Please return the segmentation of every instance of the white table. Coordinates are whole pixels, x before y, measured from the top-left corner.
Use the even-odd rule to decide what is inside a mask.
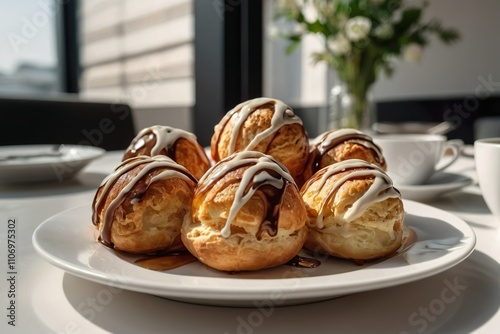
[[[399,286],[355,294],[321,302],[297,306],[279,307],[267,311],[249,308],[226,308],[188,304],[105,286],[72,276],[42,260],[32,248],[32,232],[44,220],[59,212],[91,201],[101,180],[121,158],[120,152],[109,153],[92,163],[74,180],[61,183],[0,188],[1,254],[4,277],[1,281],[0,305],[2,310],[0,333],[306,333],[500,333],[500,223],[496,222],[487,208],[476,184],[428,203],[459,216],[473,228],[477,236],[476,249],[469,258],[456,266],[432,277]],[[9,290],[6,241],[9,218],[16,220],[16,327],[8,325]],[[474,162],[472,158],[462,158],[452,169],[475,177]]]

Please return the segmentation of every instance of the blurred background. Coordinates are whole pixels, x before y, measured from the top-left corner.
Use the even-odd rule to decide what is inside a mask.
[[[194,132],[203,145],[208,145],[214,126],[227,111],[240,102],[257,96],[268,96],[283,100],[302,117],[311,136],[324,130],[332,79],[332,75],[324,64],[313,65],[310,56],[313,51],[321,47],[321,41],[307,37],[293,55],[285,55],[286,41],[276,36],[274,18],[278,0],[30,0],[15,1],[0,0],[0,98],[21,100],[64,100],[73,103],[99,103],[110,108],[119,104],[130,106],[135,131],[154,124],[170,125]],[[474,129],[477,120],[500,115],[499,93],[500,89],[500,49],[499,24],[500,2],[492,0],[431,0],[425,15],[438,18],[446,25],[456,27],[462,39],[451,47],[431,42],[419,63],[397,62],[395,74],[390,78],[380,77],[373,89],[379,120],[393,122],[408,121],[452,121],[456,127],[448,136],[471,143],[478,135]],[[32,106],[15,110],[0,102],[0,112],[4,115],[22,112],[27,114],[23,121],[28,123]]]

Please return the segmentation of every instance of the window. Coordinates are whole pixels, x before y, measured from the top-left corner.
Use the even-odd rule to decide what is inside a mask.
[[[21,1],[4,1],[0,3],[0,94],[7,94],[11,93],[33,95],[61,91],[60,73],[58,57],[58,42],[56,29],[57,5],[55,0],[25,0]]]
[[[133,107],[137,127],[141,128],[154,124],[164,124],[191,130],[190,110],[194,104],[194,54],[193,49],[194,33],[193,0],[148,1],[136,0],[121,1],[111,0],[104,1],[81,0],[78,9],[80,64],[81,69],[80,86],[80,95],[88,99],[100,99],[124,102]]]

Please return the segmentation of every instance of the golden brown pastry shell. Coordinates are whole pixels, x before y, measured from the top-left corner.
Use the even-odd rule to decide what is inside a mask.
[[[360,217],[348,222],[341,218],[348,208],[366,192],[373,183],[373,178],[364,178],[347,181],[340,187],[329,203],[327,203],[323,221],[324,227],[318,229],[316,222],[320,209],[320,204],[327,195],[335,181],[342,177],[347,171],[336,175],[328,179],[324,186],[320,188],[319,180],[306,183],[301,190],[301,194],[306,206],[308,217],[308,236],[304,247],[314,253],[326,254],[337,257],[355,260],[371,260],[393,254],[401,247],[403,239],[404,209],[402,200],[398,198],[388,198],[379,202],[371,203]]]
[[[195,184],[176,177],[160,180],[151,184],[140,201],[132,201],[133,194],[137,187],[134,188],[113,213],[110,237],[115,249],[133,253],[151,253],[166,250],[175,250],[183,247],[180,237],[180,229],[185,217],[189,217]],[[129,183],[146,165],[142,164],[120,176],[111,189],[97,215],[98,219],[97,226],[100,232],[104,226],[104,213],[110,204]],[[164,169],[155,169],[149,173],[148,178],[160,173]],[[102,188],[100,188],[95,199],[99,199],[102,194]]]
[[[307,231],[305,224],[306,214],[304,204],[294,184],[289,184],[283,194],[278,222],[277,235],[271,236],[266,232],[261,233],[260,238],[257,237],[261,224],[266,212],[266,200],[259,194],[259,189],[246,204],[240,210],[231,224],[231,235],[225,239],[220,233],[224,226],[239,183],[237,179],[242,177],[244,168],[240,168],[227,174],[211,188],[200,192],[200,185],[195,192],[192,211],[192,219],[188,219],[184,222],[181,233],[183,242],[189,251],[203,263],[209,266],[222,271],[244,271],[257,270],[276,266],[287,262],[300,252],[306,237]]]
[[[300,186],[304,184],[311,176],[319,170],[330,165],[343,161],[351,159],[358,159],[366,161],[380,167],[386,172],[387,166],[384,158],[380,163],[377,159],[377,155],[373,150],[355,142],[350,142],[346,141],[328,150],[323,156],[319,157],[317,155],[318,153],[312,145],[304,171],[298,180]]]
[[[309,149],[309,141],[307,133],[302,124],[297,123],[283,125],[275,134],[272,134],[265,138],[257,145],[250,150],[258,151],[270,155],[283,164],[289,171],[292,177],[296,178],[303,170],[307,161]],[[258,108],[250,114],[241,127],[236,139],[234,152],[244,150],[256,135],[271,127],[271,122],[274,112],[274,106],[271,104],[267,104]],[[230,155],[230,141],[233,134],[238,112],[235,113],[225,125],[221,123],[215,126],[214,133],[211,142],[211,154],[214,161],[219,161]]]

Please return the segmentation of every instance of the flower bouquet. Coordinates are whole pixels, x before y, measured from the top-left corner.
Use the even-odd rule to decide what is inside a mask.
[[[293,52],[306,34],[316,34],[323,37],[325,46],[323,51],[312,55],[315,62],[324,61],[334,70],[349,96],[349,107],[343,119],[342,127],[361,128],[361,120],[366,116],[367,104],[367,94],[382,70],[389,76],[392,74],[394,61],[398,57],[415,62],[419,60],[424,46],[428,44],[432,35],[447,44],[457,41],[460,35],[453,29],[443,27],[440,22],[434,19],[422,23],[422,14],[428,2],[410,1],[386,0],[280,0],[278,17],[292,24],[294,28],[284,35],[290,42],[287,48],[287,53]]]

